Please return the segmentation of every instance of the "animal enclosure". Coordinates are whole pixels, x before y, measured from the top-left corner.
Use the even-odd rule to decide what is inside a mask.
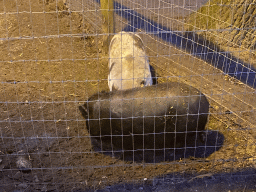
[[[193,189],[200,191],[255,191],[256,167],[256,54],[255,47],[256,41],[255,22],[256,6],[253,0],[244,1],[240,0],[190,0],[186,1],[170,0],[117,0],[105,10],[100,0],[0,0],[0,92],[0,191],[126,191],[186,191]],[[114,144],[100,139],[106,135],[94,136],[88,126],[88,119],[84,118],[79,110],[79,106],[89,106],[91,97],[97,98],[93,102],[100,100],[100,95],[110,95],[107,99],[112,103],[111,96],[126,93],[126,90],[109,93],[109,61],[116,58],[109,58],[108,44],[113,36],[122,31],[131,32],[143,42],[143,48],[146,54],[144,58],[148,70],[149,64],[154,70],[157,85],[148,85],[135,90],[148,90],[155,86],[158,94],[162,85],[176,85],[182,94],[182,84],[186,90],[195,90],[199,105],[203,94],[209,103],[204,111],[198,110],[197,116],[203,114],[207,116],[207,122],[203,130],[194,129],[182,131],[185,135],[183,141],[177,143],[174,136],[171,146],[153,147],[157,135],[164,134],[166,130],[146,132],[148,128],[160,126],[154,123],[155,114],[146,115],[146,108],[157,109],[157,105],[146,105],[151,97],[161,103],[154,94],[145,94],[140,97],[132,97],[133,89],[130,94],[131,106],[135,103],[143,103],[139,109],[144,113],[138,115],[115,117],[120,124],[120,131],[126,118],[141,118],[143,123],[136,127],[130,126],[134,130],[139,127],[138,133],[142,141],[137,149],[132,145],[126,148],[122,139]],[[117,135],[108,132],[109,138],[117,137],[122,138],[128,136],[135,139],[133,130]],[[113,14],[113,29],[105,29],[109,19],[102,15],[106,12]],[[178,118],[177,108],[175,113],[161,115],[162,122],[167,122],[168,117]],[[148,148],[142,144],[147,135],[152,136],[152,145]],[[177,99],[184,101],[189,94],[177,95]],[[187,117],[192,114],[182,112],[181,116]],[[122,110],[123,101],[115,110]],[[100,115],[95,121],[99,122],[103,121]],[[189,121],[183,120],[186,128]],[[201,139],[200,130],[205,133]],[[112,117],[107,116],[109,124]],[[147,122],[153,122],[146,128]],[[186,136],[190,132],[197,134]],[[131,79],[137,79],[132,74]],[[174,135],[177,131],[171,130]]]

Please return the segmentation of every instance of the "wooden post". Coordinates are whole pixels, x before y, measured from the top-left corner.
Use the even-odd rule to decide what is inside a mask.
[[[108,49],[111,37],[110,33],[114,33],[114,0],[100,0],[101,5],[101,9],[103,21],[103,27],[102,25],[103,31],[106,35],[104,35],[103,40],[103,48],[106,53],[108,53]]]

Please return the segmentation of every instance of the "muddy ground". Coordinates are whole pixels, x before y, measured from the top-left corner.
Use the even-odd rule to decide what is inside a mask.
[[[196,146],[190,143],[187,148],[173,149],[161,151],[157,154],[151,152],[119,153],[108,153],[99,150],[99,146],[93,145],[84,120],[78,110],[78,106],[86,101],[90,95],[107,89],[108,57],[102,49],[102,37],[99,30],[87,21],[89,13],[72,12],[61,1],[57,3],[53,0],[43,1],[0,1],[0,38],[0,72],[0,132],[1,136],[0,145],[0,191],[84,191],[100,189],[104,191],[130,190],[141,191],[190,190],[194,189],[211,191],[216,190],[250,191],[255,190],[256,156],[255,111],[256,103],[255,90],[237,80],[224,75],[217,69],[205,62],[161,40],[139,31],[145,43],[151,64],[157,72],[158,82],[175,81],[185,82],[201,90],[208,98],[211,106],[209,120],[206,129],[209,133],[207,143],[196,142]],[[23,157],[27,162],[31,163],[31,167],[21,169],[17,163],[18,157]]]

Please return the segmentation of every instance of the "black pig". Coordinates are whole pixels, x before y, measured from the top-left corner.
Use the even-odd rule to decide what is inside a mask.
[[[169,82],[156,85],[123,90],[118,90],[114,92],[104,92],[98,93],[90,97],[88,101],[83,105],[78,107],[86,121],[87,128],[91,136],[96,136],[95,138],[104,142],[110,143],[117,147],[124,149],[160,149],[184,145],[184,141],[200,132],[199,138],[203,137],[205,127],[208,118],[209,104],[205,96],[197,89],[186,84],[175,82]]]

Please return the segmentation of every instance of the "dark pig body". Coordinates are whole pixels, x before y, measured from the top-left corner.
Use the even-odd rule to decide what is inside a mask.
[[[120,90],[113,92],[104,92],[93,95],[89,99],[84,105],[79,107],[82,114],[87,121],[87,128],[91,136],[100,136],[95,138],[112,144],[117,147],[125,149],[159,149],[172,147],[182,145],[188,136],[203,132],[208,119],[209,104],[205,96],[198,90],[188,85],[182,83],[172,82],[149,86],[125,90]]]

